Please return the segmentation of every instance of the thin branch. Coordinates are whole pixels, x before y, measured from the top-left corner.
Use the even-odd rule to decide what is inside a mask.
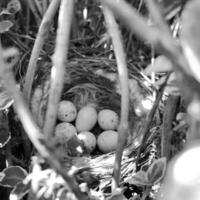
[[[140,136],[141,134],[142,136],[142,141],[140,147],[138,149],[137,154],[136,167],[137,165],[138,164],[141,152],[143,151],[146,145],[145,144],[147,139],[148,139],[150,133],[149,129],[150,130],[152,122],[154,116],[160,101],[163,95],[164,90],[167,83],[167,81],[169,77],[169,74],[166,78],[165,82],[162,85],[157,94],[155,103],[154,103],[153,107],[150,112],[147,116],[146,120],[145,120],[146,122],[142,128]]]
[[[51,75],[51,84],[49,94],[48,104],[47,109],[43,131],[45,135],[48,139],[52,137],[56,121],[58,104],[60,100],[61,94],[63,88],[65,69],[69,44],[70,35],[71,31],[71,25],[72,21],[74,4],[74,0],[62,0],[61,3],[59,12],[58,25],[57,35],[56,39],[56,43],[55,52],[53,56],[53,65]]]
[[[112,185],[112,190],[114,190],[119,186],[120,176],[121,163],[124,146],[125,146],[128,134],[128,123],[129,103],[129,99],[128,78],[128,72],[126,62],[126,57],[125,55],[120,31],[113,15],[111,11],[105,6],[103,6],[103,10],[108,31],[112,39],[112,41],[116,58],[118,70],[120,84],[122,92],[121,101],[121,116],[120,123],[118,129],[118,143],[116,151],[114,166],[113,177],[114,179]]]
[[[44,141],[44,137],[39,128],[34,121],[28,108],[20,92],[14,79],[14,77],[10,69],[10,66],[4,62],[2,55],[3,51],[1,45],[0,48],[0,77],[3,79],[5,88],[6,88],[13,98],[15,103],[15,109],[29,138],[43,158],[49,163],[51,167],[55,169],[63,178],[68,184],[71,191],[75,194],[78,199],[83,199],[85,200],[89,198],[83,194],[80,190],[73,176],[67,173],[65,169],[60,163],[57,158],[54,154],[54,152],[51,152],[43,145]]]
[[[50,27],[52,21],[55,15],[57,10],[60,3],[60,0],[52,0],[42,20],[33,48],[30,59],[26,74],[25,78],[24,89],[24,95],[27,102],[30,103],[30,99],[32,87],[33,82],[35,73],[37,68],[37,62],[41,51],[45,41],[48,36],[48,34]]]
[[[171,140],[172,130],[172,123],[175,117],[176,113],[177,104],[179,99],[179,96],[171,95],[169,95],[165,108],[163,120],[163,126],[161,140],[161,157],[166,157],[168,161],[170,157]]]

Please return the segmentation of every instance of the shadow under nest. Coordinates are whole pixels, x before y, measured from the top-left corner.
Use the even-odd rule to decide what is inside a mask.
[[[71,60],[66,65],[66,70],[62,95],[60,100],[68,100],[72,101],[78,110],[85,105],[90,104],[95,105],[97,112],[103,109],[110,109],[115,111],[120,117],[121,99],[119,88],[115,85],[119,84],[116,65],[115,61],[104,58],[86,58]],[[91,155],[78,157],[68,156],[69,155],[63,157],[62,161],[67,170],[71,168],[69,167],[76,166],[76,175],[78,183],[87,182],[88,186],[94,189],[97,189],[105,192],[109,192],[111,184],[112,173],[115,156],[115,152],[103,154],[96,148]],[[134,141],[130,133],[130,139],[124,151],[122,160],[121,177],[121,184],[128,177],[133,175],[136,170],[136,157],[138,146]],[[39,87],[46,88],[45,81],[49,86],[51,63],[45,63],[40,66],[36,75],[33,88]],[[129,79],[134,79],[139,85],[144,96],[151,93],[151,89],[142,84],[142,78],[138,69],[134,69],[132,65],[128,65],[129,69]],[[130,99],[129,116],[129,132],[133,134],[133,131],[141,120],[134,112],[134,98]],[[97,125],[90,131],[98,135],[102,131]],[[47,106],[48,89],[46,89],[47,94],[44,94],[46,102],[44,108],[39,111],[45,113],[46,104]],[[112,77],[106,76],[112,73]],[[147,162],[148,158],[146,158]]]

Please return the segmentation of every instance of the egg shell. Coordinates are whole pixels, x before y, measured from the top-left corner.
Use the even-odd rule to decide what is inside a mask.
[[[97,112],[95,108],[91,106],[85,106],[81,108],[78,113],[77,116],[75,124],[76,128],[78,132],[89,131],[94,127],[97,122]]]
[[[105,110],[101,110],[98,115],[98,123],[100,127],[104,130],[113,130],[117,129],[119,122],[119,117],[117,113],[112,110],[108,109],[103,109]]]
[[[57,126],[55,128],[55,136],[59,142],[64,143],[66,142],[71,138],[77,135],[77,131],[75,127],[70,123],[64,122],[57,124]]]
[[[60,102],[58,106],[58,111],[57,116],[60,121],[66,122],[70,122],[74,121],[77,115],[77,110],[74,104],[70,101],[69,101],[64,100]]]
[[[100,150],[104,153],[112,152],[112,151],[116,150],[118,141],[118,134],[117,132],[112,130],[107,130],[109,131],[105,131],[100,134],[97,139],[97,145],[99,149]]]
[[[90,153],[95,149],[96,145],[96,138],[94,134],[88,131],[84,131],[86,132],[81,132],[78,134],[78,138],[83,142],[84,146],[86,149],[88,153]]]

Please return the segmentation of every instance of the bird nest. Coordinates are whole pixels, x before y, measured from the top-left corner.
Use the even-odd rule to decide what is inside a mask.
[[[69,100],[73,102],[78,110],[89,103],[95,105],[96,110],[99,111],[103,109],[110,109],[115,111],[120,116],[121,91],[120,88],[115,60],[111,60],[106,58],[85,58],[83,59],[70,60],[66,65],[66,70],[63,89],[61,99],[64,100]],[[87,181],[88,186],[95,187],[105,191],[110,186],[115,155],[115,152],[103,154],[97,149],[90,155],[78,157],[76,156],[64,156],[62,160],[67,169],[74,165],[77,169],[76,176],[79,183]],[[129,143],[125,149],[122,160],[121,177],[121,183],[129,176],[134,174],[136,167],[135,161],[138,145],[133,138],[133,132],[140,127],[141,117],[138,117],[135,113],[135,105],[139,101],[152,93],[150,88],[143,83],[144,79],[141,74],[139,69],[132,63],[128,63],[129,77],[130,102],[129,113],[129,126],[130,138]],[[50,63],[45,63],[40,68],[35,79],[34,88],[41,87],[44,91],[43,95],[42,106],[40,104],[40,115],[43,116],[45,111],[46,100],[48,95],[50,71],[51,65]],[[92,131],[97,135],[102,131],[99,127],[95,127]]]

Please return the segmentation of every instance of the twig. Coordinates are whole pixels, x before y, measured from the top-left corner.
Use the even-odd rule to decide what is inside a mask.
[[[37,61],[45,41],[48,36],[48,32],[52,21],[55,15],[60,2],[60,0],[52,0],[43,18],[38,32],[37,37],[34,44],[30,59],[26,74],[25,79],[24,88],[24,92],[25,100],[29,103],[30,103],[30,99],[33,81],[34,79],[35,72],[37,68]]]
[[[171,95],[169,95],[165,108],[163,120],[163,126],[161,140],[161,157],[166,157],[168,161],[170,154],[171,141],[172,127],[172,123],[175,117],[177,104],[179,99],[179,96]]]
[[[54,152],[50,152],[43,144],[44,139],[43,135],[41,131],[34,121],[28,108],[20,92],[14,79],[14,77],[9,67],[11,67],[9,65],[5,63],[3,59],[2,54],[3,51],[1,45],[0,48],[0,76],[3,80],[5,85],[4,84],[5,87],[12,96],[14,100],[15,104],[15,109],[17,113],[30,140],[31,140],[35,147],[41,155],[50,165],[53,168],[59,173],[68,184],[71,191],[75,194],[78,199],[83,199],[85,200],[89,198],[83,194],[80,190],[73,176],[67,173],[58,160],[58,159],[54,154]]]
[[[128,134],[128,119],[129,103],[128,76],[128,72],[126,62],[126,57],[124,51],[120,32],[118,26],[112,13],[106,6],[103,6],[103,10],[107,26],[108,31],[112,39],[112,41],[116,58],[118,70],[120,84],[122,92],[121,101],[121,116],[120,123],[118,129],[118,143],[116,151],[114,166],[113,177],[112,190],[114,190],[119,186],[120,174],[122,155],[124,147],[125,146]]]
[[[167,81],[169,77],[169,75],[168,75],[165,81],[159,90],[157,94],[156,100],[153,106],[153,107],[150,112],[147,116],[146,122],[142,128],[140,136],[141,134],[142,136],[142,140],[141,145],[138,149],[137,154],[136,167],[137,165],[138,164],[141,152],[144,150],[146,141],[148,138],[150,133],[149,130],[155,113],[161,99],[163,95],[164,89],[166,85]]]
[[[71,31],[71,26],[73,14],[74,0],[62,0],[59,12],[58,25],[57,35],[56,39],[56,43],[55,52],[53,56],[53,66],[51,74],[51,85],[50,87],[48,103],[43,132],[48,139],[52,137],[56,121],[57,113],[57,109],[63,87],[65,68],[66,63],[69,44],[69,40]]]

